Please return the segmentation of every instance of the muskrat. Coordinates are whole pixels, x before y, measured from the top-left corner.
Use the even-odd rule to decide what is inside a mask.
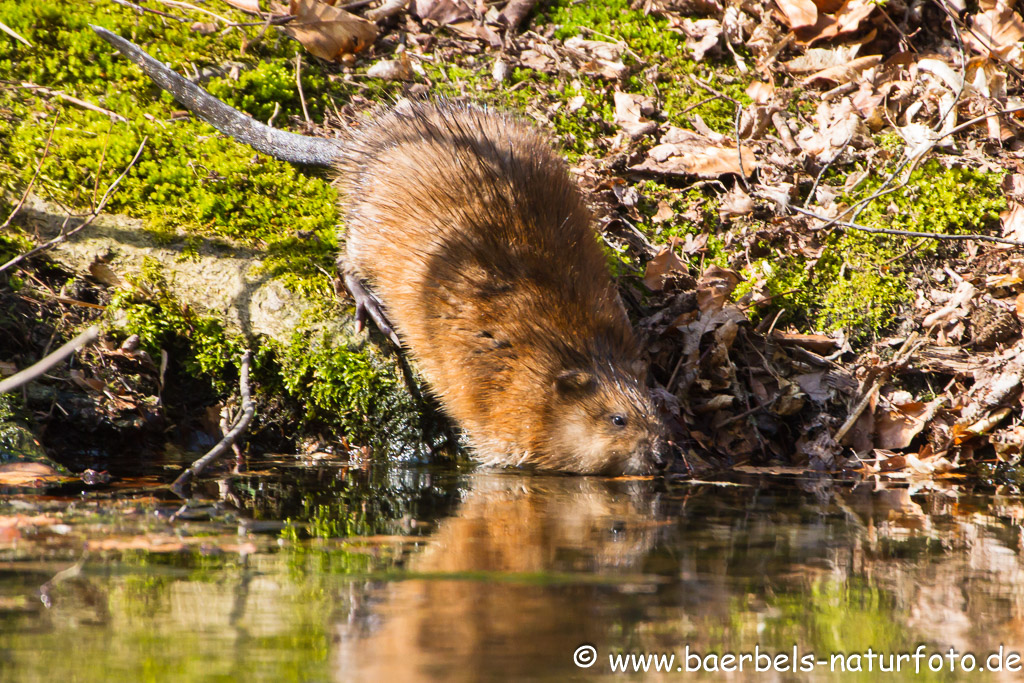
[[[346,284],[357,303],[357,322],[370,315],[382,331],[405,347],[443,409],[464,431],[475,458],[488,465],[521,466],[583,474],[649,473],[662,461],[665,449],[664,428],[646,389],[646,368],[593,227],[590,213],[564,162],[536,129],[511,116],[451,102],[404,102],[337,140],[299,135],[271,128],[226,105],[128,41],[99,27],[93,29],[139,66],[164,89],[214,127],[261,152],[294,163],[328,167],[337,171],[347,232],[341,265]]]

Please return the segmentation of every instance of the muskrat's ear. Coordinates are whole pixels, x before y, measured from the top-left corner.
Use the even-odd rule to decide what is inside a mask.
[[[643,361],[638,359],[631,362],[630,365],[630,369],[635,376],[642,379],[646,379],[647,373],[647,364]]]
[[[575,394],[592,391],[596,385],[596,378],[591,374],[585,371],[579,370],[572,370],[561,373],[555,380],[555,387],[560,393],[567,394]]]

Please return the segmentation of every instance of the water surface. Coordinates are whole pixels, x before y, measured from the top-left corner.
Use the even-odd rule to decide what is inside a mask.
[[[964,680],[963,671],[950,672],[949,649],[973,655],[980,666],[992,651],[1024,653],[1024,577],[1021,559],[1021,496],[938,484],[843,483],[800,477],[693,483],[391,467],[351,467],[345,462],[278,457],[249,462],[250,472],[205,483],[189,507],[155,484],[174,478],[161,470],[99,486],[70,485],[47,493],[10,489],[0,501],[0,680],[352,681],[570,680],[612,675],[609,654],[675,654],[668,678],[686,678],[684,653],[794,653],[827,664],[762,674],[763,680],[849,679],[830,672],[829,655],[841,652],[864,680],[875,680],[884,661],[851,654],[924,652],[917,680]],[[927,656],[945,655],[943,671],[928,672]],[[707,677],[745,679],[747,674],[718,672]],[[1004,671],[984,677],[1019,679],[1023,674]]]

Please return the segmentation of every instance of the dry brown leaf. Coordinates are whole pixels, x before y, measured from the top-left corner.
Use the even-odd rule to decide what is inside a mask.
[[[1024,205],[1017,201],[1009,200],[1010,205],[1008,209],[1000,214],[1003,236],[1010,239],[1019,240],[1024,240]]]
[[[837,24],[837,33],[840,34],[853,32],[859,29],[862,22],[872,14],[878,5],[871,0],[846,0],[841,8],[836,12],[835,16]]]
[[[809,48],[802,55],[782,64],[783,68],[788,72],[796,74],[816,72],[845,64],[856,58],[860,45],[855,44],[851,46],[840,46],[834,49],[818,48]]]
[[[697,297],[698,309],[703,313],[722,309],[731,294],[742,278],[736,271],[714,265],[708,268],[702,275],[697,285]]]
[[[818,372],[807,373],[795,376],[793,379],[800,388],[803,393],[819,404],[824,404],[830,399],[833,393],[829,386],[823,382],[826,376],[825,371],[816,371]]]
[[[621,43],[616,43],[601,41],[587,40],[577,36],[568,38],[564,42],[564,46],[568,49],[581,52],[590,58],[613,62],[621,59],[625,53],[626,46]]]
[[[833,160],[843,147],[854,140],[866,127],[854,109],[852,103],[846,99],[833,106],[826,102],[820,104],[814,118],[818,128],[817,132],[809,127],[802,128],[796,137],[796,142],[805,152],[824,160]]]
[[[776,0],[776,3],[782,12],[786,24],[792,29],[797,29],[811,27],[815,26],[818,21],[818,9],[813,0]]]
[[[659,291],[664,288],[665,282],[672,272],[687,272],[687,265],[674,252],[672,243],[663,247],[655,257],[646,264],[645,273],[643,280],[646,287],[652,291]]]
[[[912,441],[930,421],[943,402],[942,398],[926,403],[912,401],[894,405],[892,410],[880,410],[876,416],[875,424],[876,428],[876,446],[883,449],[901,449],[909,447]]]
[[[89,266],[89,272],[91,276],[102,284],[113,287],[120,287],[124,285],[124,281],[120,277],[109,265],[98,260],[94,260]]]
[[[493,47],[500,47],[502,43],[500,36],[492,29],[488,26],[471,21],[461,21],[448,24],[448,28],[467,38],[483,40]]]
[[[879,55],[870,55],[854,59],[846,63],[830,67],[805,78],[803,83],[808,84],[818,81],[826,81],[838,84],[850,82],[863,72],[879,64],[883,58]]]
[[[664,142],[649,150],[647,159],[642,163],[633,167],[632,170],[668,175],[695,176],[703,178],[715,178],[725,174],[750,175],[758,166],[752,151],[746,147],[738,148],[715,144],[706,137],[694,132],[672,127],[663,138]]]
[[[413,80],[415,76],[410,60],[406,53],[402,53],[397,60],[383,60],[379,61],[367,69],[366,75],[371,77],[380,78],[386,80],[393,80],[404,81]]]
[[[671,220],[675,214],[669,203],[661,199],[658,203],[657,209],[655,213],[652,217],[652,221],[656,223],[662,223]]]
[[[554,62],[551,58],[535,50],[529,49],[521,51],[519,58],[522,65],[531,69],[542,72],[548,72],[553,68]]]
[[[50,466],[41,463],[29,462],[17,462],[0,465],[0,486],[29,486],[53,482],[60,479],[60,474]]]
[[[621,127],[632,139],[654,132],[657,128],[657,123],[645,117],[654,111],[654,97],[618,92],[614,92],[615,108],[615,123]]]
[[[1018,44],[1024,37],[1024,22],[1014,9],[1015,0],[998,0],[993,5],[973,17],[971,24],[972,30],[963,34],[964,42],[981,54],[994,56],[1019,66],[1021,61],[1021,48]]]
[[[724,29],[717,19],[706,19],[694,20],[687,18],[682,21],[681,27],[688,37],[687,47],[693,54],[693,59],[698,62],[703,60],[708,51],[718,46]]]
[[[738,183],[721,198],[718,211],[720,219],[724,221],[734,216],[743,216],[751,214],[755,207],[754,201],[743,189]]]
[[[767,104],[773,100],[775,96],[775,87],[772,83],[760,81],[752,81],[745,90],[746,94],[757,104]]]
[[[466,0],[414,0],[414,12],[419,18],[432,21],[442,25],[471,18],[473,14],[473,3]]]
[[[315,56],[328,61],[338,61],[346,55],[356,53],[372,45],[377,35],[376,25],[362,18],[317,0],[291,0],[289,13],[297,19],[282,27],[286,32],[301,43],[305,49]]]

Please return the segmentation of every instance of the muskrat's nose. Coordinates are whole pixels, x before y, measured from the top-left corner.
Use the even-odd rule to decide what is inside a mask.
[[[665,470],[673,459],[672,457],[674,444],[664,439],[658,439],[653,445],[651,452],[651,461],[656,471],[660,472]]]

